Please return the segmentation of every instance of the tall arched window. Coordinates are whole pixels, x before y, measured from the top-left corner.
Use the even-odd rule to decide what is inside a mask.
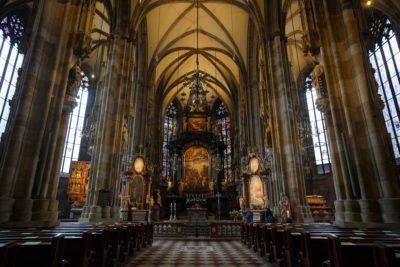
[[[316,108],[315,102],[317,97],[316,90],[311,83],[312,79],[311,74],[306,77],[305,84],[305,90],[307,105],[308,113],[311,129],[312,138],[315,158],[315,162],[318,174],[325,174],[331,172],[331,162],[329,152],[325,123],[323,114]]]
[[[71,115],[69,120],[67,133],[62,162],[61,169],[61,173],[69,173],[71,161],[75,161],[78,160],[79,152],[81,141],[81,137],[84,124],[84,120],[86,108],[88,97],[88,89],[90,85],[89,77],[83,76],[81,81],[81,85],[78,91],[77,98],[77,105],[74,109]]]
[[[370,50],[369,53],[370,62],[375,70],[375,77],[378,83],[378,92],[385,103],[383,114],[387,130],[390,135],[395,157],[399,162],[400,158],[400,123],[399,118],[400,110],[399,106],[400,96],[400,55],[398,42],[395,33],[392,28],[391,22],[385,16],[374,16],[370,24],[370,34],[373,39],[373,45]]]
[[[224,175],[228,182],[232,182],[232,168],[231,164],[232,160],[232,156],[231,135],[231,122],[227,108],[222,101],[216,111],[216,123],[218,140],[223,142],[225,146],[224,153]]]
[[[171,167],[169,162],[170,160],[170,155],[168,145],[176,136],[177,134],[177,120],[178,110],[174,103],[172,101],[168,107],[165,113],[163,127],[163,140],[162,151],[163,155],[162,164],[162,176],[164,177],[168,177],[171,175],[170,171]]]
[[[15,15],[11,15],[4,18],[0,23],[0,28],[1,32],[0,37],[0,137],[5,130],[10,111],[9,101],[13,98],[15,92],[18,75],[18,70],[21,66],[23,61],[23,54],[19,53],[18,48],[22,38],[24,27],[22,19]]]

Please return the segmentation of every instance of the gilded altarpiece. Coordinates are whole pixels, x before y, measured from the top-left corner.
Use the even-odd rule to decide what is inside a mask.
[[[264,192],[264,184],[260,176],[256,175],[252,175],[249,180],[249,197],[250,207],[259,207],[264,208],[266,205],[266,192]]]
[[[205,192],[209,191],[209,164],[210,160],[208,151],[204,147],[198,146],[192,146],[187,149],[184,154],[184,174],[182,180],[180,184],[180,191],[181,195],[187,193],[198,193]]]
[[[90,166],[90,162],[86,161],[71,161],[71,169],[69,178],[68,183],[68,187],[67,191],[68,199],[70,203],[78,202],[81,206],[85,203],[87,190],[88,181]]]
[[[255,211],[260,211],[266,209],[268,206],[268,192],[267,187],[268,169],[264,168],[262,159],[252,152],[248,157],[241,159],[243,160],[242,179],[242,190],[243,188],[240,204],[241,202],[241,209],[249,208]]]

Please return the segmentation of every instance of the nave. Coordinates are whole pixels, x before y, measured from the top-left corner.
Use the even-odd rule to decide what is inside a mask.
[[[366,267],[391,267],[400,266],[400,229],[345,229],[326,224],[293,224],[241,223],[241,233],[227,235],[223,237],[212,237],[212,226],[208,237],[193,235],[183,230],[183,235],[164,236],[156,231],[154,223],[140,222],[130,222],[107,224],[98,223],[94,224],[68,222],[54,228],[0,229],[0,267],[40,266],[45,267],[61,267],[80,266],[85,267],[180,266],[255,266],[310,267],[314,266],[351,267],[361,266]],[[161,222],[168,228],[171,222]]]

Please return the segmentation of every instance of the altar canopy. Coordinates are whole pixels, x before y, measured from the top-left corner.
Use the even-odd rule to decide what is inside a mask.
[[[188,148],[185,152],[184,157],[184,174],[182,180],[180,184],[180,194],[193,193],[203,193],[209,191],[209,154],[204,147],[197,146],[193,146]]]

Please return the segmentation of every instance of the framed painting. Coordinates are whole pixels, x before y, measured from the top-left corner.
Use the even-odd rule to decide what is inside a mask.
[[[204,147],[194,146],[187,149],[184,155],[184,174],[181,181],[180,186],[180,192],[204,192],[209,190],[209,155],[207,151]]]
[[[189,117],[188,120],[188,131],[193,131],[197,132],[206,131],[207,129],[207,118],[203,117]]]

